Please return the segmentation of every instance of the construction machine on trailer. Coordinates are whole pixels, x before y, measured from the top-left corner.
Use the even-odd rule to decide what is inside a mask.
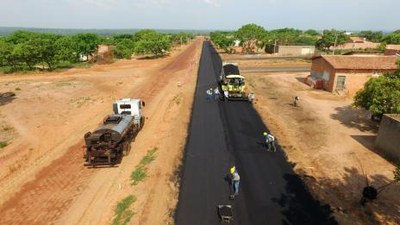
[[[111,165],[111,166],[120,162],[123,156],[128,154],[130,150],[130,144],[133,139],[141,129],[143,127],[145,119],[141,112],[142,107],[144,107],[144,102],[139,99],[130,99],[126,98],[118,100],[113,104],[114,114],[108,115],[105,117],[102,124],[92,132],[87,132],[84,136],[86,147],[85,157],[87,164],[92,166],[99,165]]]

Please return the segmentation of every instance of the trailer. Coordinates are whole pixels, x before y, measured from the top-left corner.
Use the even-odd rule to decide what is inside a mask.
[[[113,106],[114,110],[114,114],[109,115],[105,117],[101,125],[92,132],[87,132],[84,136],[86,146],[85,157],[87,164],[92,166],[99,165],[110,165],[112,166],[119,163],[124,155],[128,155],[131,147],[131,142],[144,125],[144,118],[141,113],[141,110],[145,103],[137,99],[122,99],[116,101]]]

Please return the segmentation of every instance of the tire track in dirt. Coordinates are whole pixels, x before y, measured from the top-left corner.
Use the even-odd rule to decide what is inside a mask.
[[[23,186],[23,188],[15,194],[13,198],[4,203],[0,209],[1,214],[0,219],[0,224],[43,224],[49,221],[53,221],[59,217],[68,205],[72,202],[74,197],[80,193],[80,191],[86,187],[86,180],[92,176],[95,171],[83,168],[82,163],[83,160],[81,146],[84,144],[81,142],[68,149],[67,153],[62,157],[54,161],[47,167],[41,170],[34,181],[29,182]]]
[[[5,224],[9,225],[16,224],[54,224],[88,186],[90,182],[96,174],[99,174],[100,170],[87,169],[83,165],[83,140],[68,149],[65,154],[55,160],[48,166],[40,170],[35,179],[27,183],[0,207],[0,224]],[[163,68],[159,72],[159,76],[151,76],[148,83],[130,92],[131,96],[138,96],[147,101],[151,101],[159,92],[163,88],[169,83],[169,74],[184,68],[185,62],[189,62],[190,56],[198,46],[199,42],[196,42],[187,47],[183,52],[178,55]],[[94,196],[100,191],[101,186],[96,188]],[[112,180],[112,177],[105,177],[106,180]],[[112,173],[115,177],[120,173]]]

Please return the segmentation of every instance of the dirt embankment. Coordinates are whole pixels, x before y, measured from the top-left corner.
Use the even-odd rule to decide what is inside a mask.
[[[202,40],[198,38],[195,42],[181,50],[176,51],[169,57],[153,60],[125,60],[109,65],[100,65],[87,69],[75,69],[56,74],[22,75],[4,76],[0,82],[0,92],[16,91],[16,98],[0,106],[5,120],[15,129],[15,134],[9,146],[0,150],[0,186],[1,193],[0,224],[110,224],[116,203],[130,193],[136,195],[137,200],[133,207],[136,212],[131,224],[162,224],[168,221],[170,211],[175,207],[177,190],[174,184],[174,172],[180,160],[186,135],[186,128],[189,121],[193,92],[195,84]],[[130,154],[124,158],[119,166],[114,168],[90,169],[83,167],[83,133],[94,129],[104,116],[111,112],[111,105],[114,100],[122,97],[133,97],[142,98],[146,103],[144,114],[148,117],[145,126],[136,138]],[[156,159],[149,167],[148,178],[142,183],[133,187],[130,184],[129,176],[142,157],[152,147],[158,147]],[[158,213],[149,217],[149,211]]]
[[[289,160],[295,164],[295,169],[303,178],[316,197],[323,202],[331,205],[339,224],[400,224],[400,201],[398,197],[400,193],[399,185],[392,185],[380,194],[377,200],[368,204],[364,207],[359,204],[362,189],[366,184],[366,174],[370,185],[380,187],[392,181],[394,166],[382,157],[374,147],[374,141],[376,136],[377,126],[369,120],[368,115],[365,111],[355,109],[351,105],[353,99],[334,95],[325,91],[313,90],[302,82],[308,73],[297,74],[282,73],[278,74],[244,74],[251,89],[255,91],[257,98],[255,106],[273,134],[277,137],[279,143],[285,151]],[[300,107],[294,107],[292,100],[294,96],[300,96]]]

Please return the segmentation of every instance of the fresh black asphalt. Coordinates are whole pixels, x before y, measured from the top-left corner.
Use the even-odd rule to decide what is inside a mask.
[[[208,88],[217,86],[217,78],[221,65],[221,59],[209,42],[204,42],[200,64],[188,140],[186,144],[184,162],[181,176],[181,187],[178,206],[175,216],[176,225],[216,225],[220,223],[217,213],[217,204],[232,204],[234,224],[246,225],[283,224],[337,224],[332,215],[329,205],[323,205],[317,201],[309,194],[300,178],[294,173],[291,165],[286,159],[278,144],[276,153],[267,152],[262,143],[263,139],[262,132],[268,130],[250,102],[234,101],[223,102],[206,100],[205,92]],[[234,200],[229,200],[230,187],[225,178],[232,165],[235,165],[241,177],[239,196]]]

